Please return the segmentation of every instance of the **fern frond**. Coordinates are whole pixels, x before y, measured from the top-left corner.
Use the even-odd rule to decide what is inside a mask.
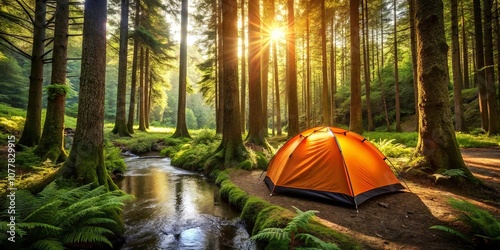
[[[446,232],[455,236],[457,236],[468,242],[470,242],[470,239],[466,236],[457,230],[454,229],[446,226],[436,225],[432,226],[431,225],[430,229],[434,229],[439,230]]]
[[[285,229],[286,231],[291,232],[297,232],[298,229],[307,229],[308,225],[310,219],[313,218],[318,211],[314,210],[309,210],[305,212],[304,212],[299,209],[295,207],[297,214],[288,224]]]
[[[42,239],[44,240],[39,240],[33,243],[30,247],[31,249],[48,250],[63,250],[65,249],[62,243],[56,239]]]
[[[62,229],[62,228],[49,224],[44,223],[30,222],[23,222],[17,224],[17,227],[22,229],[31,230],[37,228],[38,228],[41,230],[42,230],[49,235],[56,235],[63,230]]]
[[[112,243],[103,235],[108,234],[113,235],[113,232],[110,230],[102,227],[92,226],[86,226],[78,228],[76,231],[74,231],[65,235],[63,241],[65,243],[104,243],[112,247]]]
[[[297,238],[301,240],[308,246],[313,246],[313,249],[334,250],[340,250],[340,249],[336,244],[330,243],[325,242],[317,237],[310,234],[305,233],[301,233],[294,236]]]
[[[256,240],[278,241],[281,242],[287,245],[291,242],[290,234],[283,229],[281,228],[265,228],[255,235],[249,239]]]
[[[33,222],[37,221],[38,222],[42,221],[49,220],[55,212],[59,210],[60,205],[62,204],[62,200],[56,200],[51,202],[40,207],[21,220],[24,222]]]
[[[84,226],[90,225],[94,225],[111,224],[117,224],[117,222],[115,220],[107,218],[99,217],[94,217],[85,220],[78,224]]]

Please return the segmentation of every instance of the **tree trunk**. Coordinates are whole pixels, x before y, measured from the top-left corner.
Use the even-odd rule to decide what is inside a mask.
[[[42,100],[43,74],[43,62],[46,19],[46,4],[47,0],[36,0],[34,25],[33,30],[33,40],[31,60],[31,69],[29,79],[30,83],[28,101],[26,118],[22,134],[18,142],[18,146],[20,145],[30,147],[36,146],[40,140],[41,134],[41,122]]]
[[[466,131],[462,100],[462,76],[460,62],[460,49],[459,42],[458,19],[458,0],[451,0],[451,27],[452,49],[452,63],[454,95],[455,126],[455,131]]]
[[[361,134],[363,132],[362,121],[362,109],[361,92],[360,69],[360,48],[359,25],[359,0],[350,0],[350,26],[351,58],[351,91],[350,124],[350,130],[357,133]]]
[[[370,75],[369,51],[368,22],[368,0],[362,0],[362,4],[363,28],[363,44],[364,48],[363,52],[364,62],[364,67],[365,87],[366,105],[368,125],[368,131],[373,131],[374,129],[371,108],[371,102],[370,93],[371,91],[370,86],[371,82]]]
[[[273,44],[273,58],[274,78],[275,97],[276,107],[276,126],[277,134],[278,136],[282,135],[281,109],[280,96],[279,80],[278,67],[277,46],[276,41],[274,41]]]
[[[249,40],[248,51],[249,95],[249,112],[250,116],[249,123],[249,129],[247,139],[247,141],[258,145],[265,145],[264,131],[263,127],[262,102],[261,75],[261,48],[260,43],[261,39],[260,22],[259,0],[249,0],[248,5],[248,36]]]
[[[327,27],[326,29],[327,22],[325,1],[321,1],[321,29],[322,51],[322,81],[323,79],[322,90],[322,125],[330,125],[330,119],[331,115],[330,108],[330,98],[328,76],[327,48],[327,44],[326,35]]]
[[[245,18],[245,0],[241,0],[241,13],[242,27],[241,32],[242,36],[241,41],[242,41],[241,50],[242,51],[241,58],[241,104],[240,108],[241,124],[241,132],[245,134],[246,128],[246,81],[247,77],[246,70],[246,52],[245,54],[246,45]]]
[[[188,0],[182,0],[181,17],[181,40],[180,44],[179,73],[179,87],[178,104],[177,123],[176,130],[172,136],[172,137],[176,138],[185,137],[190,137],[187,127],[186,120],[186,104],[187,72],[187,36],[188,14]]]
[[[421,160],[417,166],[431,174],[436,173],[441,173],[446,170],[451,169],[461,169],[468,177],[472,177],[472,175],[465,165],[460,152],[453,128],[448,98],[448,73],[447,54],[448,46],[446,42],[444,25],[443,6],[442,1],[430,0],[415,0],[415,15],[417,42],[417,54],[418,60],[417,64],[419,89],[419,124],[420,124],[418,136],[417,150],[416,154]]]
[[[331,118],[330,123],[335,126],[336,120],[335,118],[336,114],[336,110],[335,97],[337,85],[337,81],[336,58],[336,47],[335,40],[336,42],[335,21],[335,13],[332,14],[331,29],[331,35],[332,37],[330,47],[330,73],[331,85],[330,89],[331,93]]]
[[[286,56],[287,64],[287,74],[288,107],[288,137],[293,137],[299,133],[299,120],[298,107],[297,84],[297,69],[296,62],[295,39],[294,0],[287,0],[287,12],[288,10],[287,18],[288,22],[287,39],[287,52]]]
[[[151,81],[150,74],[150,49],[146,48],[145,58],[144,83],[144,103],[143,101],[144,107],[144,125],[146,129],[149,129],[149,119],[148,115],[149,111],[149,105],[150,95],[149,97],[150,89],[150,79]]]
[[[224,76],[223,81],[225,85],[223,95],[225,96],[224,109],[222,140],[212,159],[207,162],[209,166],[214,159],[222,161],[224,167],[231,167],[235,166],[241,162],[246,150],[244,146],[241,134],[239,101],[238,82],[238,45],[237,38],[238,34],[237,23],[237,2],[229,0],[222,0],[222,16],[223,43]]]
[[[126,113],[126,99],[127,77],[127,63],[128,41],[128,24],[129,4],[129,0],[121,0],[120,34],[119,62],[118,69],[118,79],[117,96],[116,111],[115,124],[112,133],[117,134],[121,137],[131,136],[127,128]]]
[[[415,25],[414,16],[414,1],[412,0],[408,0],[409,4],[409,9],[410,15],[409,13],[410,25],[410,32],[411,54],[412,68],[413,80],[412,81],[414,89],[415,114],[417,118],[419,116],[418,101],[418,96],[417,75],[417,64],[416,43]],[[415,130],[418,131],[419,126],[417,122]]]
[[[217,56],[218,64],[218,80],[216,86],[217,91],[216,91],[218,99],[216,99],[217,107],[217,113],[216,132],[221,134],[223,130],[224,106],[224,88],[225,84],[223,83],[224,75],[223,44],[223,30],[222,15],[223,17],[222,8],[223,8],[222,4],[222,0],[218,0],[219,4],[218,9],[218,26],[217,24],[218,30],[218,58]]]
[[[112,181],[108,174],[104,162],[103,139],[105,88],[106,56],[106,36],[107,4],[107,0],[85,0],[85,6],[82,51],[82,64],[77,124],[71,151],[62,169],[62,173],[65,178],[75,178],[78,183],[82,185],[90,183],[97,185],[104,185],[110,189],[118,189]]]
[[[132,65],[131,82],[131,86],[130,99],[127,126],[129,133],[133,134],[134,132],[135,111],[136,99],[137,72],[137,63],[139,59],[138,55],[140,44],[139,38],[137,34],[135,34],[134,39],[133,58]],[[140,22],[140,0],[136,0],[136,7],[134,23],[134,29],[138,30]]]
[[[483,0],[484,18],[484,46],[485,66],[486,94],[487,92],[488,130],[489,134],[495,135],[500,133],[500,117],[498,106],[498,102],[496,94],[495,78],[494,65],[493,42],[492,27],[492,11],[493,9],[492,0]]]
[[[42,160],[49,159],[53,162],[62,162],[66,160],[67,154],[64,148],[64,120],[66,92],[67,88],[66,83],[67,57],[69,17],[69,0],[58,0],[57,3],[55,17],[53,57],[52,69],[51,84],[48,88],[48,100],[46,116],[42,136],[35,152]]]
[[[305,40],[306,44],[305,46],[306,54],[305,60],[306,68],[305,74],[306,72],[305,92],[305,96],[304,100],[305,106],[305,119],[306,129],[311,127],[312,112],[311,111],[311,102],[312,104],[311,97],[311,57],[310,48],[311,50],[310,41],[310,10],[309,1],[307,1],[307,6],[305,11],[306,19],[306,36]]]
[[[463,48],[462,52],[463,58],[463,88],[466,89],[470,88],[469,77],[469,66],[468,45],[468,40],[466,32],[465,20],[463,2],[461,7],[462,29],[462,42]]]
[[[397,30],[397,4],[396,0],[394,0],[393,3],[393,8],[394,16],[393,14],[394,22],[394,64],[395,98],[395,102],[396,124],[396,131],[399,132],[401,131],[401,120],[400,99],[399,74],[398,61],[398,51]]]
[[[479,107],[481,115],[481,126],[484,131],[488,131],[488,112],[487,95],[484,65],[484,56],[483,37],[482,24],[481,11],[480,0],[473,0],[474,18],[475,41],[476,59],[476,67],[475,80],[478,87],[479,93]]]
[[[266,0],[268,1],[263,1],[263,20],[261,32],[262,36],[261,41],[262,48],[261,57],[261,70],[262,110],[262,127],[265,138],[269,136],[268,131],[268,116],[268,101],[269,77],[270,49],[270,45],[271,31],[274,26],[274,15],[271,14],[272,5],[275,3],[271,0]]]
[[[381,93],[381,98],[383,103],[385,118],[387,128],[387,132],[391,130],[388,111],[384,88],[382,80],[381,68],[384,68],[384,55],[383,51],[384,45],[383,40],[384,42],[383,35],[384,34],[383,17],[381,13],[380,22],[380,37],[381,37],[380,41],[381,41],[380,47],[381,47],[377,52],[377,61],[380,62],[380,66],[379,66],[377,71],[379,82],[380,89]],[[379,60],[379,50],[381,57],[380,55],[381,60]],[[415,56],[416,58],[416,53]],[[415,66],[416,68],[416,63]]]
[[[144,53],[144,46],[140,46],[140,52],[139,73],[139,100],[137,108],[138,108],[139,128],[137,128],[141,131],[146,131],[145,122],[145,115],[144,117],[145,109],[144,105],[145,103],[145,96],[144,75],[144,60],[145,62]]]

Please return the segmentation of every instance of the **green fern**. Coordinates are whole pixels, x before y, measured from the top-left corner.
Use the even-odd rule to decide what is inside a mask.
[[[298,241],[302,241],[305,246],[301,248],[293,248],[296,249],[325,249],[327,250],[332,249],[334,250],[339,249],[336,244],[327,243],[312,235],[305,233],[298,233],[298,232],[307,230],[310,221],[318,211],[312,210],[304,212],[294,206],[297,213],[297,215],[289,222],[285,228],[266,228],[250,238],[253,240],[269,242],[268,249],[271,245],[273,247],[280,246],[280,248],[289,249]]]
[[[471,227],[471,235],[465,235],[454,229],[443,226],[432,226],[431,229],[438,229],[459,237],[470,243],[480,243],[476,240],[481,238],[480,244],[495,247],[500,247],[500,221],[498,220],[488,212],[479,208],[467,201],[451,198],[449,201],[453,208],[460,210],[462,214],[459,219]]]
[[[21,220],[17,223],[16,232],[20,239],[16,241],[16,247],[39,249],[64,249],[65,246],[83,243],[97,244],[112,245],[108,238],[114,234],[113,230],[119,222],[109,218],[109,214],[115,214],[121,211],[125,201],[132,199],[132,196],[124,194],[121,190],[109,192],[104,185],[93,189],[91,184],[69,189],[57,189],[54,183],[50,183],[43,191],[36,195],[32,195],[26,192],[20,191],[16,195],[16,201],[23,205],[22,213]],[[6,232],[7,221],[0,221],[0,229]],[[2,238],[0,244],[5,244],[6,239]],[[31,204],[26,206],[24,204]]]

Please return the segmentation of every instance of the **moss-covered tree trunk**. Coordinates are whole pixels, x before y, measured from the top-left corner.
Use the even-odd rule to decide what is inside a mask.
[[[127,77],[127,63],[128,41],[128,24],[129,4],[129,0],[121,0],[120,30],[120,40],[119,55],[118,76],[117,99],[116,105],[116,109],[115,124],[112,133],[117,134],[121,137],[131,136],[129,132],[127,127],[126,114],[126,99]]]
[[[207,162],[221,162],[224,167],[228,167],[235,166],[243,160],[244,153],[246,150],[243,144],[241,133],[239,102],[238,71],[238,46],[237,39],[238,35],[237,24],[237,2],[229,0],[222,0],[222,11],[223,19],[222,23],[223,29],[223,55],[224,59],[223,70],[223,78],[224,86],[222,94],[224,95],[223,112],[222,140],[220,145],[216,151],[214,157]]]
[[[472,176],[470,172],[465,165],[456,140],[452,120],[452,116],[448,99],[448,69],[447,56],[448,46],[446,42],[444,25],[443,6],[442,1],[430,0],[415,0],[415,21],[417,41],[417,60],[419,108],[419,128],[417,149],[416,156],[421,160],[417,166],[428,173],[440,173],[449,169],[459,169],[464,171],[467,176]]]
[[[30,84],[29,89],[28,101],[26,118],[22,134],[17,145],[32,147],[37,145],[41,137],[41,121],[42,101],[43,65],[43,59],[45,43],[46,9],[46,4],[47,0],[36,0],[35,13],[33,32],[33,39],[31,61],[31,69],[29,79]]]
[[[85,6],[82,51],[82,62],[78,112],[77,123],[73,144],[69,155],[62,169],[62,175],[66,178],[74,178],[81,184],[95,183],[97,185],[105,185],[111,189],[115,189],[116,187],[109,176],[106,170],[103,153],[104,100],[105,88],[106,56],[106,36],[107,4],[107,0],[85,0]]]
[[[48,88],[47,100],[48,100],[46,115],[42,136],[38,145],[34,153],[38,155],[44,160],[48,158],[53,162],[62,162],[66,160],[67,154],[64,148],[64,119],[66,92],[67,88],[66,83],[67,57],[69,17],[69,0],[57,0],[57,4],[55,16],[54,41],[52,71],[51,80],[51,84]]]

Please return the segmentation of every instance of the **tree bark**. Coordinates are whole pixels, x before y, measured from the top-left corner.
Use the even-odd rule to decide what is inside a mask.
[[[373,131],[374,129],[371,107],[371,98],[370,94],[371,90],[370,83],[371,85],[369,55],[370,54],[369,49],[369,40],[368,33],[369,35],[368,26],[368,0],[362,0],[361,5],[362,5],[363,27],[363,44],[364,48],[363,52],[364,66],[365,92],[366,100],[366,106],[368,126],[368,131]]]
[[[414,1],[412,0],[408,0],[409,4],[410,33],[411,53],[412,69],[413,79],[412,81],[414,89],[415,114],[417,118],[419,116],[418,101],[418,96],[417,75],[417,64],[416,43],[415,25],[414,14]],[[419,126],[417,122],[415,129],[417,132]]]
[[[493,47],[492,16],[493,5],[492,4],[492,0],[483,0],[484,22],[484,45],[485,67],[485,81],[487,98],[488,126],[488,130],[489,134],[495,135],[500,133],[500,121],[498,105],[495,82],[494,61]]]
[[[294,0],[287,0],[287,10],[288,12],[287,17],[288,23],[287,38],[286,36],[287,44],[287,52],[286,56],[287,64],[287,78],[288,100],[288,137],[293,137],[299,133],[299,120],[298,107],[297,84],[297,73],[295,43],[295,31],[294,4]]]
[[[30,83],[26,118],[22,134],[17,145],[32,147],[37,145],[41,136],[41,122],[42,100],[43,74],[43,59],[45,43],[46,9],[46,4],[47,0],[36,0],[34,25],[33,30],[33,41],[31,59],[31,69],[29,79]]]
[[[186,120],[186,104],[187,72],[187,36],[188,14],[188,0],[182,0],[181,17],[181,40],[180,44],[179,71],[179,87],[178,104],[177,123],[176,130],[172,136],[172,137],[177,138],[186,137],[190,137],[187,127]]]
[[[112,133],[117,134],[121,137],[131,137],[127,127],[126,114],[126,99],[127,77],[127,63],[128,41],[128,24],[129,4],[129,0],[121,0],[120,34],[118,76],[117,99],[116,107],[116,111],[115,124]]]
[[[132,64],[131,83],[131,87],[129,107],[127,126],[129,133],[133,134],[134,132],[135,111],[136,99],[137,72],[137,65],[139,58],[138,56],[140,44],[139,38],[137,34],[135,34],[134,39],[133,58]],[[134,24],[134,29],[137,30],[139,26],[140,22],[140,0],[136,0],[136,4]]]
[[[451,27],[452,49],[452,63],[454,95],[455,126],[455,131],[466,131],[462,100],[462,92],[461,94],[463,84],[462,79],[462,75],[460,63],[460,49],[459,42],[458,19],[458,0],[451,0]]]
[[[359,25],[359,7],[360,5],[359,0],[351,0],[350,3],[350,28],[351,36],[350,34],[351,50],[351,91],[350,124],[350,130],[357,133],[361,134],[363,132],[362,121],[362,106],[361,95],[360,66],[360,48]]]
[[[481,10],[480,0],[473,0],[474,20],[475,40],[475,44],[476,58],[475,56],[476,68],[475,81],[479,91],[479,106],[481,117],[481,126],[484,131],[488,131],[488,127],[489,121],[488,115],[487,92],[486,87],[485,72],[484,68],[485,64],[484,59],[485,59],[484,55],[482,23]]]
[[[330,123],[335,126],[336,121],[335,117],[336,115],[335,108],[336,110],[335,96],[337,87],[337,83],[336,56],[336,46],[335,42],[336,42],[335,19],[335,13],[332,14],[331,26],[331,30],[330,59],[330,75],[331,85],[330,89],[331,93],[331,118]]]
[[[145,103],[145,96],[144,75],[144,60],[145,62],[144,53],[144,46],[140,46],[140,52],[139,73],[139,100],[137,108],[138,108],[139,128],[137,128],[141,131],[146,131],[145,122],[145,115],[144,117],[145,109],[144,105]]]
[[[38,145],[34,152],[43,159],[41,160],[49,159],[53,162],[59,163],[66,160],[67,154],[64,148],[64,121],[66,93],[67,87],[66,82],[67,59],[69,16],[69,0],[58,0],[57,3],[55,15],[54,40],[52,68],[51,84],[48,88],[48,93],[47,100],[48,100],[46,116],[42,136]]]
[[[118,189],[112,181],[108,174],[104,163],[103,142],[104,110],[106,59],[106,36],[107,4],[107,0],[85,0],[85,6],[82,51],[82,64],[77,124],[71,151],[62,169],[62,173],[65,178],[75,178],[78,183],[82,185],[90,183],[97,185],[104,185],[110,189]]]
[[[144,103],[143,101],[144,107],[144,125],[146,129],[149,129],[149,119],[148,115],[149,111],[149,107],[150,95],[149,96],[150,90],[150,79],[151,81],[150,74],[151,70],[150,69],[150,49],[146,47],[145,57],[144,84]]]
[[[397,4],[396,0],[394,0],[393,3],[393,10],[394,16],[393,14],[394,22],[394,64],[395,98],[395,104],[396,122],[396,126],[395,128],[397,132],[401,132],[401,119],[400,98],[399,73],[398,62],[398,51],[397,30]]]
[[[261,21],[260,22],[259,0],[249,0],[248,5],[248,50],[249,98],[249,114],[251,114],[249,121],[249,129],[246,141],[259,145],[265,145],[264,131],[263,127],[262,102],[261,69],[261,31],[260,27]]]
[[[328,71],[327,48],[327,42],[326,35],[327,27],[326,29],[327,22],[325,1],[321,1],[321,29],[322,51],[322,81],[323,79],[322,88],[322,124],[327,126],[330,125],[330,119],[331,115],[330,108],[330,98],[328,76]]]
[[[419,99],[419,126],[417,149],[416,156],[421,159],[418,166],[423,170],[431,174],[436,173],[441,173],[449,169],[461,169],[468,177],[472,177],[472,175],[465,165],[463,160],[455,137],[448,98],[448,73],[447,55],[448,47],[445,36],[443,9],[443,4],[441,0],[415,0],[415,15],[417,42],[417,60]]]
[[[463,48],[462,52],[463,58],[463,88],[466,89],[470,88],[469,77],[469,66],[468,45],[468,39],[466,31],[464,11],[463,2],[461,8],[462,34],[462,42]]]
[[[224,167],[231,167],[235,166],[241,162],[246,150],[244,146],[241,134],[239,101],[238,80],[238,47],[237,36],[238,32],[237,25],[237,2],[229,0],[222,0],[222,12],[223,48],[224,70],[223,81],[225,85],[223,95],[225,96],[224,109],[222,140],[220,145],[215,152],[213,157],[209,159],[207,165],[211,164],[215,160],[221,160]]]
[[[240,114],[241,118],[241,132],[245,134],[246,128],[246,81],[247,77],[246,68],[246,60],[247,60],[245,51],[246,49],[246,45],[245,18],[245,0],[241,0],[241,16],[242,20],[241,39],[242,43],[241,48],[242,53],[241,56],[241,98]]]

